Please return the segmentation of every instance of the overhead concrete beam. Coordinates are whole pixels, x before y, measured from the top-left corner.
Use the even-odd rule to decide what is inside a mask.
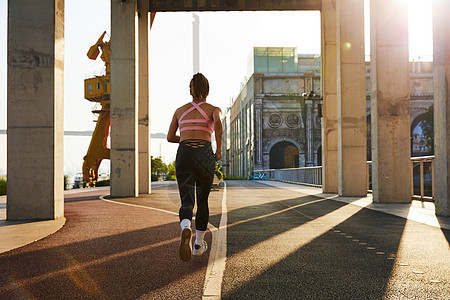
[[[199,1],[185,0],[181,1],[165,0],[149,0],[150,4],[150,10],[153,12],[176,11],[257,11],[284,10],[321,10],[321,0],[285,0],[281,1],[265,0],[236,0],[214,1]]]
[[[8,46],[7,89],[7,171],[8,175],[7,186],[7,220],[57,219],[64,217],[64,202],[63,143],[64,63],[64,0],[45,0],[39,1],[15,0],[8,2]]]

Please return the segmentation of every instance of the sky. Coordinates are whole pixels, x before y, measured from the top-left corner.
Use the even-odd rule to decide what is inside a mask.
[[[253,46],[274,46],[297,47],[300,54],[320,54],[320,13],[316,11],[304,11],[302,12],[205,12],[197,13],[200,17],[200,70],[210,81],[210,89],[209,102],[224,109],[230,104],[230,99],[237,96],[242,82],[247,74],[247,60]],[[150,42],[150,85],[151,133],[166,133],[174,110],[190,100],[188,89],[189,82],[192,75],[192,13],[157,13],[149,38]],[[65,43],[64,124],[65,130],[93,130],[95,126],[91,103],[83,98],[84,92],[83,80],[93,75],[100,75],[103,70],[103,64],[101,60],[93,61],[88,59],[86,53],[91,45],[95,43],[104,30],[110,35],[110,0],[65,0]],[[432,53],[431,10],[431,0],[409,0],[410,55],[430,57]],[[6,129],[6,62],[7,0],[0,0],[0,129]],[[368,0],[365,0],[366,8],[366,55],[370,52],[368,28]],[[0,170],[2,166],[2,158],[5,146],[0,144]]]

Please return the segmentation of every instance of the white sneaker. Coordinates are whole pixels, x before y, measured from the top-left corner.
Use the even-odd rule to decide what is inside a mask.
[[[205,242],[204,240],[202,245],[195,244],[194,246],[193,253],[191,253],[195,256],[199,256],[203,254],[208,248],[206,241]]]
[[[191,238],[192,232],[191,228],[187,227],[186,227],[182,229],[180,240],[179,250],[179,254],[180,258],[184,261],[188,261],[191,259],[192,253],[192,247]]]

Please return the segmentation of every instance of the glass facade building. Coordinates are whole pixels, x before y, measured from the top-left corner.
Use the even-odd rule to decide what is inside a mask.
[[[254,47],[253,50],[249,57],[248,72],[249,77],[254,73],[297,73],[298,67],[298,62],[297,47]]]

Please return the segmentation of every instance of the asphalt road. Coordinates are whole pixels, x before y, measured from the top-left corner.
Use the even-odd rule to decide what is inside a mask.
[[[222,288],[222,299],[450,299],[450,252],[449,248],[450,232],[379,212],[361,208],[332,200],[324,200],[278,188],[269,188],[261,183],[249,181],[228,182],[227,198],[228,210],[228,244],[227,261]]]
[[[246,181],[228,181],[226,190],[227,216],[227,257],[222,284],[222,299],[450,299],[450,232],[397,217],[332,200],[326,200],[285,189],[270,187],[260,182]],[[179,260],[177,251],[179,232],[178,218],[179,198],[175,182],[153,185],[152,194],[136,198],[114,199],[133,206],[98,200],[99,192],[68,195],[66,199],[66,225],[58,232],[32,244],[0,255],[0,299],[201,299],[205,282],[209,251],[203,256],[186,263]],[[219,228],[223,190],[210,193],[210,224]],[[207,232],[206,239],[211,246],[211,233]]]

